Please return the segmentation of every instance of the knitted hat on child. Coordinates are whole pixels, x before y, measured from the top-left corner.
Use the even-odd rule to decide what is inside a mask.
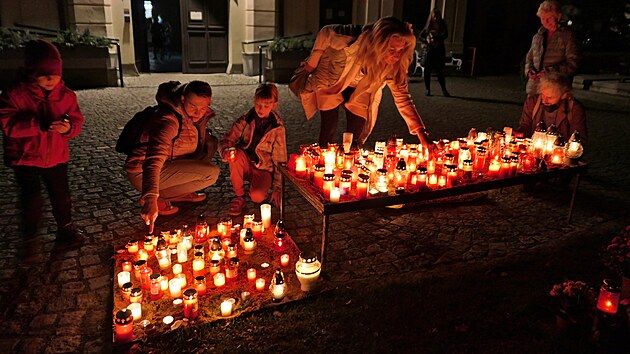
[[[34,77],[53,75],[61,76],[62,70],[62,61],[61,56],[56,46],[43,40],[32,40],[27,43],[25,49],[25,59],[24,63],[27,71]]]

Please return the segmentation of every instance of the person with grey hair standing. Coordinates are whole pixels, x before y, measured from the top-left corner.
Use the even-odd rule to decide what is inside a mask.
[[[540,18],[542,26],[533,37],[531,47],[526,56],[524,71],[528,78],[526,89],[527,95],[535,95],[540,78],[549,73],[554,73],[563,75],[571,82],[574,75],[578,67],[580,59],[579,47],[573,30],[560,22],[562,15],[560,5],[557,1],[543,1],[540,5],[536,15]]]

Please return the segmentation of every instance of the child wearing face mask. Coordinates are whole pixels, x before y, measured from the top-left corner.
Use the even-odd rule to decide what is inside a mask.
[[[57,224],[57,233],[56,246],[67,249],[80,247],[83,241],[82,232],[74,227],[71,216],[71,200],[68,179],[69,141],[80,133],[84,119],[78,105],[76,94],[66,86],[62,80],[62,59],[56,47],[50,43],[42,40],[29,41],[25,48],[25,65],[14,85],[3,92],[0,98],[0,119],[3,135],[5,164],[14,170],[16,182],[20,189],[21,217],[21,231],[25,244],[23,258],[27,260],[35,256],[36,250],[35,238],[41,217],[43,202],[41,194],[41,182],[43,182],[49,194],[54,218]]]

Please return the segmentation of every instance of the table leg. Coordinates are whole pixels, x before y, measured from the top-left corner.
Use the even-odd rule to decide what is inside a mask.
[[[579,185],[580,181],[580,173],[577,173],[575,182],[573,190],[569,207],[569,211],[567,219],[567,224],[570,224],[571,222],[572,217],[573,213],[575,199]]]
[[[322,240],[320,258],[322,265],[322,269],[325,262],[325,251],[327,243],[328,238],[329,224],[329,215],[325,214],[323,215]]]

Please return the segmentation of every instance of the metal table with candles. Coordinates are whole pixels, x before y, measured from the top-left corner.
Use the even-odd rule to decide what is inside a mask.
[[[331,215],[382,207],[458,196],[518,185],[532,183],[553,178],[576,176],[571,197],[567,219],[567,223],[571,223],[575,199],[580,181],[580,175],[587,171],[588,164],[580,162],[572,166],[566,165],[559,167],[551,167],[544,171],[539,171],[528,173],[519,173],[512,177],[500,178],[486,178],[486,177],[455,186],[443,188],[427,189],[404,193],[397,195],[383,195],[371,196],[360,201],[355,198],[342,199],[338,202],[329,202],[325,195],[306,178],[298,178],[296,174],[288,169],[286,164],[277,167],[283,176],[283,196],[286,182],[287,181],[323,216],[321,244],[321,258],[323,268],[325,261],[325,252],[329,234],[329,216]],[[284,219],[284,196],[280,207],[280,218]]]

